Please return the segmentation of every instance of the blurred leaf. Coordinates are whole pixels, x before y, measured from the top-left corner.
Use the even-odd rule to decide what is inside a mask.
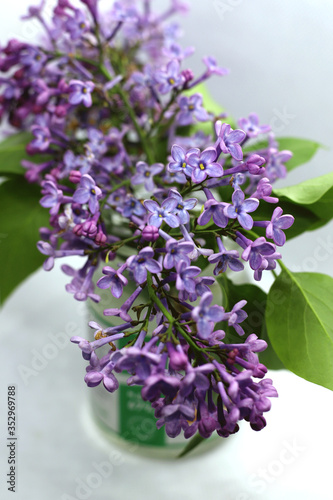
[[[327,275],[316,273],[293,273],[283,266],[283,270],[272,286],[268,295],[267,304],[271,307],[266,313],[266,320],[269,337],[278,355],[288,369],[305,379],[333,390],[333,312],[332,308],[333,300],[333,279]],[[277,304],[279,308],[279,313],[276,309]]]
[[[32,137],[30,133],[25,132],[21,132],[11,136],[0,142],[0,175],[25,174],[25,169],[21,166],[21,162],[23,158],[32,160],[32,157],[27,155],[25,148],[27,144],[31,141]]]
[[[40,188],[34,185],[28,184],[24,178],[20,176],[15,177],[3,183],[0,187],[0,211],[1,215],[0,224],[0,260],[2,264],[0,284],[0,303],[2,303],[19,284],[34,271],[39,268],[45,259],[45,256],[41,255],[36,248],[36,244],[39,238],[39,228],[48,225],[49,216],[48,211],[41,207],[39,203],[40,195]]]

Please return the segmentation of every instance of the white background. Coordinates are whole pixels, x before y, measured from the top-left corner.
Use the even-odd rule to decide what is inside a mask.
[[[267,417],[268,427],[258,434],[243,425],[240,432],[209,454],[177,463],[139,458],[122,452],[116,457],[113,448],[103,447],[100,440],[90,433],[82,417],[83,405],[87,392],[83,379],[85,365],[75,347],[67,343],[53,359],[48,359],[36,374],[24,380],[19,373],[19,367],[32,367],[36,354],[40,355],[55,335],[63,333],[69,337],[76,331],[84,337],[86,320],[83,309],[64,290],[66,279],[57,268],[51,273],[38,272],[24,283],[6,303],[1,313],[1,371],[0,470],[1,498],[13,498],[6,490],[7,454],[4,440],[6,436],[5,404],[6,386],[13,383],[18,385],[18,491],[14,499],[61,500],[80,497],[76,489],[80,481],[86,482],[96,470],[94,464],[105,461],[113,464],[113,471],[108,477],[101,479],[96,488],[86,492],[86,498],[97,500],[112,499],[198,499],[205,495],[208,499],[228,500],[281,499],[290,500],[331,499],[331,466],[333,397],[330,391],[305,381],[288,372],[272,372],[272,377],[280,395]],[[255,110],[263,123],[273,123],[278,135],[311,138],[331,147],[332,93],[332,24],[333,6],[329,0],[250,0],[192,2],[192,13],[182,21],[185,33],[183,45],[195,45],[198,51],[188,62],[198,75],[202,69],[201,57],[210,54],[216,56],[219,63],[232,71],[228,77],[216,78],[210,85],[213,95],[237,119]],[[332,223],[325,228],[292,241],[283,248],[285,263],[296,270],[323,272],[333,275],[332,250],[326,249],[326,258],[317,261],[318,250],[332,233]],[[23,26],[18,19],[28,6],[26,0],[2,1],[5,7],[0,18],[0,41],[3,45],[9,37],[24,38],[35,36],[35,28]],[[284,183],[292,184],[331,171],[332,151],[324,148],[306,167],[293,171]],[[275,118],[286,113],[289,117],[283,121]],[[156,5],[166,5],[159,0]]]

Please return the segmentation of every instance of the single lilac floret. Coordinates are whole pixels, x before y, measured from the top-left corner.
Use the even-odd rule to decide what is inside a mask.
[[[198,225],[203,226],[209,223],[210,219],[213,218],[213,222],[219,227],[224,228],[228,225],[228,218],[225,214],[226,203],[222,202],[219,202],[213,198],[206,200],[204,205],[204,209],[198,219]]]
[[[244,130],[248,136],[248,137],[253,138],[257,137],[259,134],[268,133],[271,129],[272,128],[268,125],[264,125],[260,126],[259,123],[259,119],[257,114],[256,113],[252,113],[247,117],[249,118],[243,118],[239,119],[238,124],[242,130]]]
[[[183,260],[177,264],[177,269],[176,288],[180,291],[184,290],[189,293],[193,293],[195,290],[195,282],[194,278],[200,274],[201,270],[198,266],[188,266],[186,262]]]
[[[184,82],[184,78],[180,71],[180,62],[176,59],[172,59],[168,64],[164,71],[161,70],[156,72],[154,76],[156,81],[160,84],[158,89],[161,94],[166,94],[174,88],[180,87]]]
[[[160,163],[156,163],[150,166],[146,162],[140,161],[136,164],[136,172],[131,181],[135,185],[140,184],[144,184],[146,191],[153,191],[156,187],[153,180],[153,176],[158,174],[164,169],[164,165]]]
[[[216,148],[210,147],[206,149],[200,154],[195,153],[190,154],[188,158],[188,162],[191,167],[193,167],[192,176],[192,182],[199,183],[205,180],[207,176],[212,177],[222,177],[223,173],[223,168],[220,164],[216,162],[217,155]]]
[[[276,207],[273,213],[271,220],[268,224],[266,228],[266,237],[271,239],[279,246],[283,246],[286,240],[286,236],[282,230],[290,228],[294,222],[294,217],[291,215],[282,215],[283,211],[280,207]]]
[[[201,298],[199,306],[197,306],[191,311],[192,319],[196,322],[197,326],[197,331],[199,338],[208,339],[211,333],[213,332],[215,324],[216,323],[223,320],[225,316],[224,307],[216,305],[210,306],[213,299],[213,294],[210,292],[206,292]]]
[[[247,212],[252,212],[257,209],[259,204],[259,200],[255,198],[249,198],[245,200],[244,192],[240,189],[236,189],[232,196],[232,205],[228,205],[225,209],[225,213],[229,218],[233,219],[237,218],[239,223],[243,228],[247,230],[251,230],[253,226],[253,221],[252,217]]]
[[[243,159],[243,153],[242,149],[240,145],[243,141],[245,139],[246,135],[244,131],[239,129],[233,130],[228,123],[222,123],[221,121],[217,121],[215,125],[215,129],[217,136],[217,145],[219,145],[223,153],[230,154],[235,160],[240,161]]]
[[[76,203],[83,204],[88,203],[89,209],[93,215],[98,211],[99,207],[98,200],[102,197],[102,192],[100,188],[96,185],[95,180],[88,174],[86,174],[81,177],[80,183],[80,187],[74,192],[73,199]]]
[[[221,238],[217,238],[217,241],[219,249],[219,253],[213,254],[208,257],[208,262],[216,264],[213,272],[215,276],[226,271],[228,266],[233,271],[238,272],[244,269],[244,265],[242,263],[239,259],[239,252],[235,250],[227,251],[224,246],[222,242]]]
[[[173,214],[173,212],[177,205],[177,199],[169,197],[164,200],[161,206],[155,201],[149,200],[145,200],[144,203],[145,208],[152,214],[149,217],[149,224],[155,226],[159,228],[163,221],[171,227],[175,228],[179,226],[180,222],[177,216]]]
[[[199,154],[200,152],[199,148],[194,148],[190,149],[186,154],[183,148],[175,144],[172,147],[171,151],[171,155],[174,161],[170,162],[168,166],[168,170],[172,173],[179,172],[183,172],[187,177],[191,177],[193,169],[188,162],[188,158],[190,154],[195,153]]]
[[[102,289],[110,288],[113,296],[117,298],[120,298],[123,292],[123,286],[127,286],[128,280],[121,274],[126,267],[126,263],[117,270],[116,270],[109,266],[105,266],[102,271],[105,276],[101,277],[97,282],[97,286]]]
[[[196,198],[190,198],[184,201],[180,194],[176,189],[172,189],[168,192],[169,197],[177,199],[177,204],[175,208],[173,213],[177,216],[181,224],[185,224],[185,223],[189,222],[190,218],[188,211],[189,210],[193,209],[196,205],[198,201]]]
[[[178,103],[180,110],[177,116],[177,122],[179,126],[184,126],[192,124],[197,120],[201,122],[207,121],[209,117],[207,111],[203,108],[202,103],[203,99],[201,94],[194,94],[188,97],[186,96],[182,96],[178,99]]]
[[[79,80],[71,80],[69,83],[69,103],[73,105],[77,105],[81,103],[86,107],[90,107],[92,104],[92,98],[91,94],[95,87],[95,84],[91,81],[83,82]]]
[[[155,260],[153,258],[154,254],[154,250],[150,247],[146,247],[139,252],[138,255],[133,255],[128,258],[126,262],[128,269],[133,272],[134,280],[139,284],[143,283],[147,278],[147,271],[148,271],[154,274],[161,272],[162,268],[160,264]]]

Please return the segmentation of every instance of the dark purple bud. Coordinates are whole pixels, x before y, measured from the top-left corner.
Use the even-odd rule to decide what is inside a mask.
[[[145,241],[154,242],[159,238],[159,231],[157,227],[156,226],[148,225],[143,229],[142,233],[142,237]]]
[[[81,173],[80,171],[72,170],[71,172],[70,170],[69,178],[70,182],[76,184],[80,183],[81,177]]]

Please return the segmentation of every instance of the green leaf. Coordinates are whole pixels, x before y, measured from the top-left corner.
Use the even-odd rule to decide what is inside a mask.
[[[333,172],[319,177],[305,181],[299,184],[274,190],[272,195],[279,197],[279,205],[283,210],[284,214],[290,214],[295,217],[295,221],[291,228],[286,230],[286,238],[290,239],[304,232],[316,229],[328,223],[333,217]],[[270,220],[273,211],[275,207],[261,201],[259,208],[256,211],[253,216],[255,220]]]
[[[26,152],[26,146],[32,139],[32,135],[27,132],[21,132],[10,136],[1,142],[0,143],[0,175],[8,176],[20,174],[19,175],[24,174],[26,170],[21,166],[21,161],[24,159],[34,162],[39,163],[45,159],[40,155],[29,156]]]
[[[19,284],[34,271],[39,268],[45,259],[45,256],[41,255],[37,249],[36,244],[39,238],[39,227],[48,225],[49,216],[48,211],[41,207],[39,203],[40,195],[40,188],[34,185],[29,184],[20,176],[16,176],[0,185],[0,211],[1,215],[0,224],[0,260],[2,264],[1,268],[0,289],[0,303],[2,303]]]
[[[227,298],[227,303],[223,304],[228,311],[238,302],[245,299],[247,303],[243,308],[249,316],[241,323],[245,333],[244,337],[239,337],[234,331],[232,327],[227,327],[227,336],[232,336],[232,341],[236,340],[240,342],[245,341],[250,334],[254,333],[260,338],[266,341],[268,345],[265,351],[258,353],[261,362],[270,369],[281,369],[285,367],[278,357],[272,346],[272,344],[268,337],[266,326],[265,317],[267,294],[258,286],[251,284],[246,284],[236,285],[222,273],[217,279],[224,293],[224,298]]]
[[[296,374],[305,379],[333,390],[333,312],[332,308],[333,300],[333,279],[327,275],[316,273],[292,273],[283,264],[283,270],[275,281],[270,290],[267,301],[266,320],[268,334],[273,346],[279,357],[287,368]]]
[[[289,150],[293,153],[293,157],[286,163],[286,167],[288,171],[290,171],[297,167],[306,163],[310,161],[315,154],[319,148],[324,147],[319,143],[311,140],[291,137],[284,138],[276,138],[279,145],[279,150]]]
[[[204,438],[198,433],[192,437],[188,443],[177,457],[178,458],[182,458],[189,453],[204,441],[205,441],[205,438]]]

